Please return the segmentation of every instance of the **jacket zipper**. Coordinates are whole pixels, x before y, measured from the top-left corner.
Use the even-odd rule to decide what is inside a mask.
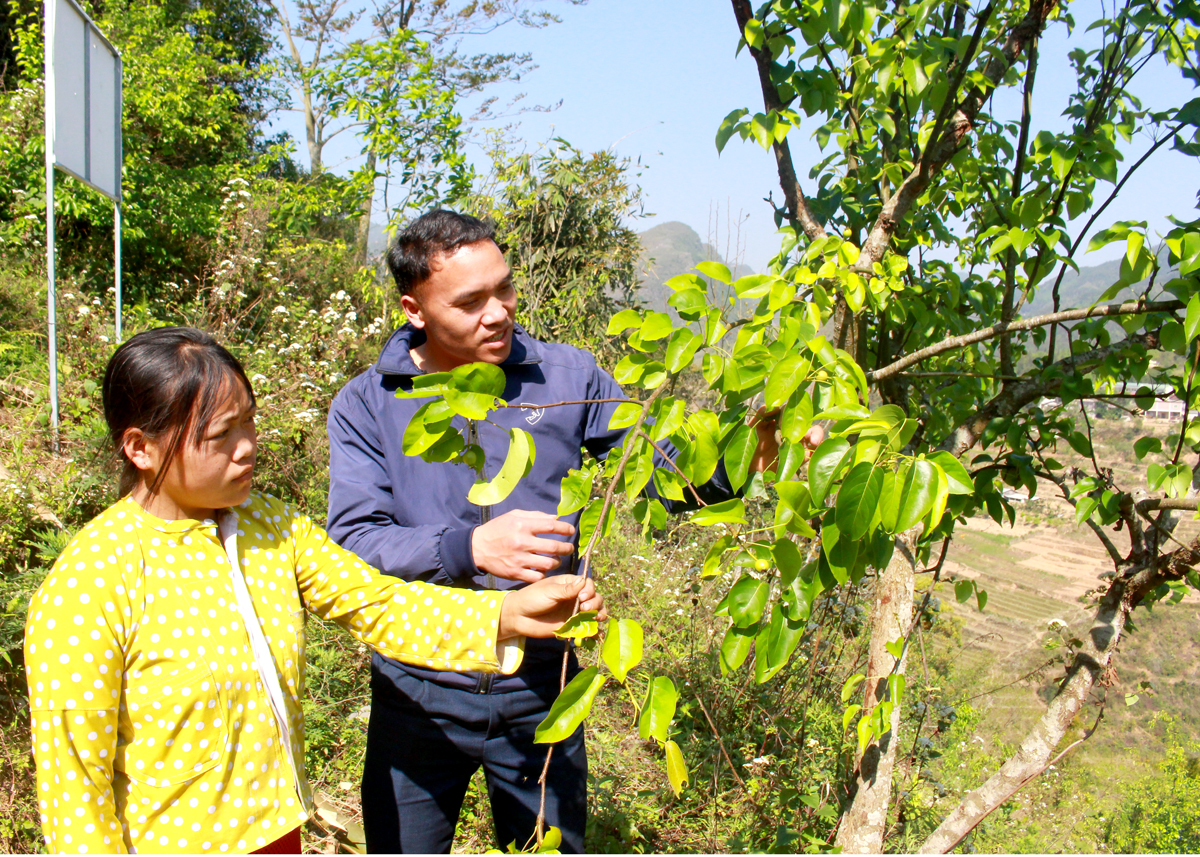
[[[491,692],[494,679],[494,675],[490,673],[480,673],[477,678],[477,682],[474,693],[487,694]],[[482,449],[479,439],[476,421],[468,419],[467,444],[477,444]],[[487,524],[492,518],[491,506],[480,506],[480,524]],[[489,573],[485,575],[484,590],[493,590],[497,588],[494,576]],[[483,479],[487,479],[486,457],[485,455],[481,468]]]

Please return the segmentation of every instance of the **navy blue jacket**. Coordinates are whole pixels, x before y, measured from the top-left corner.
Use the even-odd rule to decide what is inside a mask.
[[[607,428],[617,403],[540,407],[554,402],[625,397],[613,377],[599,368],[591,355],[574,347],[535,340],[517,325],[510,354],[501,365],[506,374],[505,401],[525,407],[493,410],[488,419],[505,428],[520,427],[533,435],[537,454],[531,471],[504,501],[486,510],[466,500],[477,473],[465,464],[429,463],[404,453],[401,446],[404,431],[416,410],[430,399],[397,399],[396,390],[411,390],[413,377],[420,374],[409,352],[424,341],[425,333],[407,324],[391,335],[375,365],[349,382],[334,399],[327,422],[330,442],[330,481],[328,531],[333,539],[379,570],[402,578],[475,589],[520,587],[522,582],[490,577],[476,566],[471,551],[472,531],[485,520],[516,509],[557,513],[562,478],[582,461],[581,448],[601,459],[621,443],[626,430]],[[514,676],[496,677],[491,687],[497,691],[557,682],[564,643],[556,640],[527,640],[525,662]],[[478,688],[479,676],[431,671],[404,665],[376,654],[373,665],[386,675],[404,671],[451,687]],[[484,420],[475,422],[479,442],[486,454],[486,475],[497,473],[507,454],[508,433]],[[709,503],[733,494],[721,467],[700,494]],[[573,553],[555,573],[572,573],[575,557]],[[466,435],[468,421],[458,416],[453,424]],[[577,527],[580,512],[563,518]],[[672,512],[687,506],[664,501]]]

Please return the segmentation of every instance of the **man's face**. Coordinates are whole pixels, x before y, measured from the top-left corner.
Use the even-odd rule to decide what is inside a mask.
[[[431,259],[431,276],[400,299],[409,322],[426,332],[427,340],[417,351],[427,371],[445,371],[470,362],[501,363],[510,354],[515,310],[517,301],[510,270],[496,244],[489,240],[461,247],[449,254],[440,254]]]

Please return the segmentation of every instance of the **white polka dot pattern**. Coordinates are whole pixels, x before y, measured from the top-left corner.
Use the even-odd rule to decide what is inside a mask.
[[[468,671],[497,671],[496,633],[503,594],[451,589],[380,575],[326,537],[324,531],[277,499],[255,493],[240,509],[239,561],[278,672],[293,733],[291,753],[284,749],[235,602],[225,554],[212,521],[164,521],[149,515],[126,497],[89,523],[64,550],[31,602],[24,640],[40,810],[47,849],[56,852],[250,852],[267,844],[306,820],[313,804],[301,770],[293,777],[293,759],[303,763],[302,691],[305,608],[344,626],[355,636],[393,658],[426,667]]]

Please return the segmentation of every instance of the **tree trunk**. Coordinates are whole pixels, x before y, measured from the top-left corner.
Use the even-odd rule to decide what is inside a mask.
[[[908,634],[912,625],[914,586],[916,529],[898,536],[892,558],[875,586],[862,717],[867,717],[887,693],[889,676],[904,673],[904,651],[899,662],[886,648],[887,644]],[[842,817],[836,844],[846,853],[881,853],[887,821],[901,710],[901,705],[895,705],[892,712],[889,731],[869,744],[859,760],[852,802]]]
[[[357,262],[360,267],[366,265],[368,253],[369,236],[375,184],[374,178],[377,162],[377,156],[373,147],[367,150],[365,169],[371,178],[366,197],[363,201],[357,229],[356,254]]]
[[[1151,567],[1120,569],[1097,608],[1092,625],[1075,655],[1060,687],[1044,714],[1022,742],[1016,753],[984,784],[966,796],[919,849],[919,853],[947,853],[989,814],[1045,769],[1052,762],[1052,755],[1086,702],[1096,683],[1104,683],[1129,615],[1148,593],[1165,581],[1181,579],[1191,567],[1200,562],[1200,537],[1195,537],[1190,544],[1152,562]]]

